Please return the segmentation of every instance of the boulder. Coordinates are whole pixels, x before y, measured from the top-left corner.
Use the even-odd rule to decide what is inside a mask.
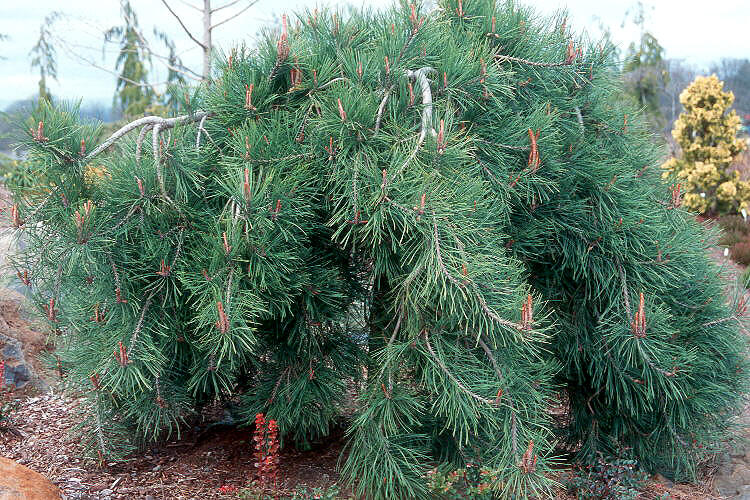
[[[42,475],[26,467],[6,458],[0,457],[0,500],[59,500],[63,498],[60,489]]]
[[[21,342],[16,339],[0,333],[0,360],[5,361],[4,385],[13,385],[17,389],[23,389],[33,377],[33,369],[29,363],[25,359]]]

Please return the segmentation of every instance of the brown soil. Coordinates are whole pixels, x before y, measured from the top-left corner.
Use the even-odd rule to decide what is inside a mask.
[[[128,499],[145,498],[148,494],[157,499],[234,498],[223,494],[218,489],[223,486],[243,488],[255,477],[251,449],[251,430],[232,427],[217,427],[206,432],[191,432],[178,441],[172,441],[146,451],[123,463],[98,465],[83,459],[81,446],[70,431],[77,423],[77,406],[80,401],[57,394],[51,393],[37,397],[23,399],[14,415],[16,427],[22,434],[21,438],[7,433],[0,435],[0,454],[43,474],[57,484],[69,498],[84,499],[97,499],[102,497],[101,491],[110,490],[112,499]],[[336,465],[343,443],[340,432],[322,447],[301,453],[290,446],[282,452],[280,470],[280,490],[290,491],[298,485],[327,486],[338,480]]]

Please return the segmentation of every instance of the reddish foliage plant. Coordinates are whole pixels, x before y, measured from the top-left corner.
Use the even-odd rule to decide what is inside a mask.
[[[278,438],[278,426],[276,421],[272,419],[266,421],[264,414],[258,412],[255,419],[255,429],[253,438],[254,444],[254,464],[258,471],[258,475],[260,484],[263,489],[271,487],[276,490],[278,482],[279,450],[280,448]]]

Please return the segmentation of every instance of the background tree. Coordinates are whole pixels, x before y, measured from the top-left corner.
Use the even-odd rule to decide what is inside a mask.
[[[29,55],[32,57],[31,62],[31,67],[39,70],[40,77],[39,84],[39,100],[46,100],[51,102],[52,97],[47,86],[47,78],[57,79],[56,51],[52,41],[52,34],[53,24],[60,16],[59,12],[54,12],[45,17],[44,21],[41,26],[39,36]]]
[[[745,304],[718,300],[726,286],[705,251],[712,238],[681,205],[681,193],[664,185],[657,167],[662,154],[645,124],[621,93],[619,68],[613,64],[609,46],[596,47],[571,33],[562,17],[543,19],[511,2],[445,0],[433,14],[407,4],[381,12],[309,12],[280,30],[268,30],[253,50],[239,48],[217,64],[215,81],[196,89],[189,114],[173,118],[145,117],[130,123],[93,148],[99,125],[77,119],[75,109],[44,106],[29,119],[26,143],[31,158],[52,179],[53,190],[17,190],[11,219],[28,243],[16,266],[53,330],[65,382],[87,399],[82,420],[84,441],[101,461],[120,458],[134,446],[165,438],[215,399],[236,401],[236,417],[249,424],[258,412],[278,421],[280,436],[303,446],[328,435],[346,405],[355,404],[343,473],[359,497],[433,499],[426,483],[429,471],[478,464],[495,472],[494,495],[548,498],[556,432],[584,460],[626,449],[646,467],[680,479],[694,477],[696,465],[717,451],[743,407],[748,378],[747,339],[740,331]],[[570,418],[554,430],[549,410],[564,389]],[[100,154],[107,177],[88,176],[86,166]]]
[[[640,38],[638,43],[631,43],[626,52],[623,65],[623,70],[628,91],[651,118],[656,126],[660,129],[664,124],[664,118],[659,107],[659,99],[669,81],[669,75],[664,58],[664,49],[659,43],[655,36],[646,30],[646,10],[643,3],[639,1],[634,11],[634,23],[640,28]]]
[[[740,179],[740,173],[729,168],[735,157],[747,147],[745,141],[736,137],[742,123],[735,111],[730,109],[734,98],[733,93],[723,91],[723,83],[714,74],[709,77],[699,77],[682,92],[680,100],[685,110],[676,121],[672,135],[681,148],[681,158],[673,157],[664,164],[665,174],[674,176],[685,192],[685,204],[689,209],[702,213],[735,213],[742,208],[750,208],[750,183]]]
[[[116,63],[116,69],[120,72],[116,85],[115,101],[126,116],[134,116],[143,113],[152,102],[155,96],[155,92],[148,84],[148,73],[147,66],[151,60],[148,52],[143,49],[140,41],[142,37],[139,31],[138,19],[128,0],[121,0],[121,14],[124,25],[112,27],[105,32],[105,41],[117,40],[120,47]]]
[[[750,60],[746,59],[722,59],[721,61],[712,65],[710,71],[716,74],[724,83],[727,90],[731,91],[734,95],[734,107],[741,116],[750,113]]]
[[[684,90],[696,77],[696,69],[682,60],[668,59],[665,62],[666,69],[669,76],[663,91],[660,95],[660,105],[661,115],[665,118],[664,134],[670,138],[674,123],[682,111],[682,107],[680,103],[680,95]],[[674,143],[670,141],[672,152],[672,156],[676,154]]]
[[[202,71],[201,73],[203,80],[211,80],[211,69],[213,53],[213,44],[212,37],[214,29],[227,22],[237,18],[253,6],[260,0],[230,0],[223,4],[216,7],[212,7],[211,0],[203,0],[203,5],[199,7],[194,5],[189,2],[182,2],[186,5],[200,12],[202,16],[202,35],[200,41],[186,25],[178,14],[170,5],[166,0],[161,0],[164,5],[178,22],[190,39],[199,46],[203,54],[202,61]],[[242,8],[219,22],[214,22],[214,14],[225,9],[233,7],[239,3]]]

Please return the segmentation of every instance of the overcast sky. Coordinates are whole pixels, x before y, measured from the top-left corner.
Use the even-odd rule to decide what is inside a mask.
[[[31,72],[28,53],[36,40],[43,18],[54,10],[63,10],[73,22],[61,21],[56,24],[58,35],[73,45],[58,50],[59,79],[50,83],[51,92],[59,97],[111,103],[115,82],[113,75],[93,67],[71,53],[78,53],[109,69],[113,68],[115,47],[110,47],[109,57],[102,62],[102,30],[119,23],[119,0],[0,0],[0,32],[11,37],[0,44],[0,82],[0,109],[15,100],[32,96],[37,90],[38,75]],[[725,57],[750,58],[750,0],[727,0],[708,2],[704,0],[646,0],[648,16],[647,27],[665,48],[667,57],[682,59],[699,68],[707,67],[711,62]],[[633,8],[636,0],[524,0],[545,14],[567,7],[572,25],[578,30],[585,28],[595,35],[599,33],[598,25],[610,27],[614,39],[623,49],[639,35],[631,20],[622,25],[628,10]],[[346,3],[361,4],[362,0],[345,2],[310,0],[260,0],[258,4],[240,17],[214,30],[214,41],[221,48],[231,47],[239,41],[251,38],[262,25],[274,21],[281,13],[298,11],[318,5]],[[176,43],[184,62],[193,69],[200,70],[200,53],[159,0],[131,0],[131,4],[138,15],[144,33],[150,34],[155,26],[167,32]],[[167,0],[199,38],[200,20],[198,13],[179,0]],[[392,0],[371,0],[363,3],[375,7],[391,4]],[[229,0],[213,0],[215,7]],[[217,20],[222,20],[223,11],[217,14]],[[200,0],[187,0],[197,4]]]

